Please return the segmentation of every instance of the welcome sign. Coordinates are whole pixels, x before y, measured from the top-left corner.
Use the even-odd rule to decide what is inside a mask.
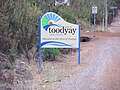
[[[52,12],[49,12],[45,14],[41,17],[43,18],[40,18],[39,23],[39,31],[40,29],[39,33],[40,31],[39,36],[40,34],[39,43],[39,49],[40,47],[39,52],[40,50],[39,54],[41,55],[41,48],[78,48],[78,55],[79,59],[78,57],[79,62],[78,62],[80,65],[80,25],[72,24],[67,22],[58,15]],[[40,55],[39,57],[41,57]]]

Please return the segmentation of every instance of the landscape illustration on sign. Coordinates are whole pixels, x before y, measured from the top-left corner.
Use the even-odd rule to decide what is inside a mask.
[[[42,19],[42,24],[43,28],[47,31],[50,26],[56,26],[58,27],[61,26],[54,23],[57,22],[60,20],[60,17],[55,14],[52,13],[50,14],[45,15]]]

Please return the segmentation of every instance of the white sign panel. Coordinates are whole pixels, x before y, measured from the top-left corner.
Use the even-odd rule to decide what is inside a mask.
[[[44,48],[78,48],[79,46],[79,41],[78,43],[80,36],[80,29],[79,25],[69,23],[64,20],[58,15],[52,12],[49,12],[44,15],[43,16],[41,19],[41,47]]]
[[[95,6],[93,7],[92,8],[92,14],[97,14],[97,7]]]

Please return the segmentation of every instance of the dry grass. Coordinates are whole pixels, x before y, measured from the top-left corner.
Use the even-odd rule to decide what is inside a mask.
[[[33,84],[34,90],[53,90],[56,85],[61,83],[63,81],[67,79],[70,75],[74,73],[78,65],[77,62],[77,53],[76,55],[77,51],[76,53],[72,53],[70,54],[59,58],[58,61],[49,62],[45,62],[44,61],[42,70],[37,68],[36,69],[36,65],[33,65],[32,68],[33,70],[31,71],[34,71],[34,76],[35,76],[33,81],[34,85]]]

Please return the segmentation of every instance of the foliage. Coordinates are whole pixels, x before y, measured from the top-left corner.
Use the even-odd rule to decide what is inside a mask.
[[[3,33],[5,33],[1,35],[4,35],[2,36],[9,39],[11,47],[9,51],[10,51],[10,59],[14,60],[15,57],[20,53],[26,52],[33,47],[34,40],[35,41],[37,41],[37,21],[39,17],[42,13],[40,10],[35,8],[36,7],[31,6],[32,4],[33,3],[28,0],[15,0],[17,1],[13,0],[8,0],[10,1],[5,1],[3,6],[2,9],[3,9],[1,13],[0,13],[2,20],[1,18],[0,24],[1,28],[0,30],[4,30]]]
[[[46,49],[42,49],[43,57],[44,60],[50,60],[48,59],[55,60],[56,57],[60,56],[61,53],[60,53],[59,49],[55,48],[44,48]]]
[[[59,11],[59,13],[61,16],[63,18],[67,21],[73,23],[75,23],[75,17],[72,9],[69,8],[71,7],[61,7]]]
[[[0,37],[1,37],[5,39],[5,41],[9,41],[7,45],[8,45],[9,53],[9,58],[12,63],[20,53],[27,55],[27,57],[29,57],[28,53],[32,48],[33,47],[37,47],[38,35],[38,18],[43,15],[43,13],[50,11],[56,12],[57,13],[61,16],[67,21],[73,23],[77,23],[81,22],[83,23],[85,27],[89,24],[90,26],[90,21],[92,17],[91,10],[92,6],[94,5],[98,6],[98,16],[101,17],[102,17],[103,9],[103,0],[71,0],[71,5],[69,6],[54,6],[54,0],[1,0],[0,5]],[[46,58],[48,58],[53,57],[53,58],[59,55],[60,53],[58,49],[43,49],[43,54],[46,60]],[[108,7],[113,4],[116,2],[114,1],[120,1],[118,0],[108,0]],[[4,45],[4,42],[3,43]]]
[[[11,63],[6,63],[8,64],[4,67],[7,69],[12,69],[13,67]]]

